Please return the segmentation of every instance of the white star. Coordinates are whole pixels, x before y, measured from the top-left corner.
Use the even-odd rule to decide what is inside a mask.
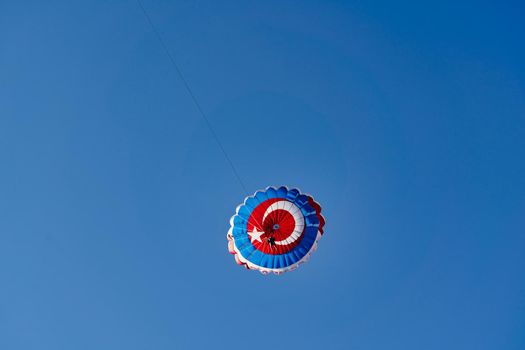
[[[251,241],[258,240],[256,241],[262,242],[261,237],[265,232],[263,231],[257,231],[257,228],[254,226],[253,232],[248,232],[248,234],[251,238]]]

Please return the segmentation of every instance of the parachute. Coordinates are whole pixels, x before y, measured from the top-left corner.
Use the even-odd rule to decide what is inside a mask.
[[[325,221],[321,213],[321,207],[310,195],[302,194],[298,189],[282,186],[278,188],[268,187],[264,190],[258,191],[252,196],[246,197],[243,203],[238,206],[235,213],[230,220],[230,228],[227,235],[229,252],[234,255],[237,263],[249,269],[259,270],[263,274],[273,273],[278,274],[293,270],[300,264],[306,262],[317,248],[318,242],[322,235]]]

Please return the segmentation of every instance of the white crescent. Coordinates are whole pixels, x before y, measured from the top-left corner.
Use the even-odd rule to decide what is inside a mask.
[[[304,229],[305,224],[304,217],[299,207],[297,207],[294,203],[284,200],[280,200],[270,205],[266,210],[263,216],[262,222],[264,222],[265,218],[272,212],[276,210],[285,210],[292,216],[295,221],[295,226],[293,232],[286,239],[274,242],[275,244],[280,245],[287,245],[291,244],[297,240],[301,235]]]

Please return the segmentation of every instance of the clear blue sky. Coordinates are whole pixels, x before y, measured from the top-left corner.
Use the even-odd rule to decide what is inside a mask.
[[[525,348],[525,62],[523,4],[517,1],[352,2],[320,1],[143,1],[250,191],[282,183],[310,193],[322,204],[327,221],[325,234],[311,262],[284,276],[266,276],[239,268],[225,247],[229,218],[245,195],[135,1],[84,2],[60,1],[0,1],[0,350],[204,349],[437,349],[493,349],[520,350]]]

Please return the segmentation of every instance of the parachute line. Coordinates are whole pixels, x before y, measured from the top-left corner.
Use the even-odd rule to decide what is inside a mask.
[[[227,153],[212,125],[201,106],[181,70],[174,57],[171,53],[161,35],[157,29],[147,11],[140,0],[136,0],[151,28],[176,71],[197,109],[202,118],[205,122],[215,141],[221,150],[233,173],[245,193],[248,194],[248,191],[245,185],[235,167],[231,159]]]

